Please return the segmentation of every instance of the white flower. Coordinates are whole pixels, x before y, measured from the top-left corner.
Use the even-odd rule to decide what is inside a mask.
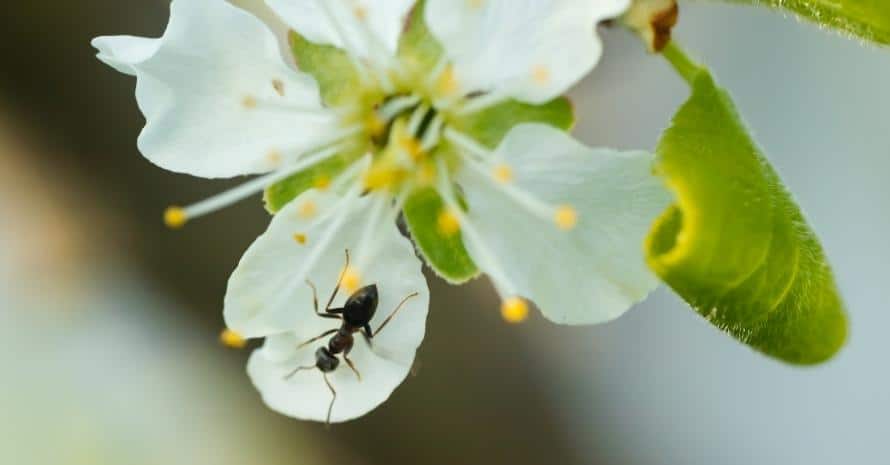
[[[310,279],[323,295],[344,272],[344,295],[368,284],[376,284],[381,294],[375,324],[405,296],[416,292],[372,348],[359,341],[352,354],[363,375],[362,383],[349,369],[340,368],[329,377],[338,394],[330,420],[340,421],[359,416],[381,403],[406,375],[423,335],[428,293],[410,243],[400,235],[394,223],[406,199],[421,188],[434,189],[447,206],[437,215],[443,232],[460,235],[473,262],[490,277],[504,300],[504,316],[518,320],[527,312],[526,299],[533,300],[550,320],[572,324],[604,322],[616,317],[647,295],[657,284],[644,265],[641,247],[648,224],[667,204],[667,196],[650,173],[651,155],[586,148],[558,129],[544,124],[519,124],[488,147],[460,124],[510,100],[539,105],[558,97],[594,67],[602,50],[593,26],[626,10],[628,0],[427,0],[421,17],[438,43],[407,59],[398,49],[413,0],[267,0],[267,4],[288,25],[310,42],[337,46],[324,59],[344,50],[349,69],[324,79],[339,81],[342,98],[323,99],[318,80],[286,64],[274,35],[258,18],[221,0],[173,0],[169,29],[160,39],[105,37],[94,40],[101,59],[120,71],[137,76],[137,100],[148,121],[138,144],[146,158],[166,169],[209,178],[263,174],[237,188],[191,206],[167,211],[167,223],[177,226],[260,191],[295,174],[338,160],[331,178],[302,193],[277,213],[268,231],[253,244],[231,278],[225,304],[226,324],[246,337],[267,337],[266,345],[252,357],[248,371],[269,406],[287,415],[323,421],[330,396],[319,371],[304,370],[286,379],[286,373],[313,361],[315,347],[297,345],[338,322],[316,316],[311,309]],[[349,268],[343,271],[343,254],[347,248],[354,256]]]

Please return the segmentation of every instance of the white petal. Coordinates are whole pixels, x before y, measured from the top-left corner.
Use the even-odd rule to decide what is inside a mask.
[[[629,0],[428,0],[425,18],[434,35],[442,42],[448,56],[454,63],[457,80],[464,91],[491,91],[531,103],[542,103],[562,94],[594,67],[601,54],[601,43],[594,30],[598,22],[618,15],[628,7]]]
[[[225,177],[266,172],[275,168],[276,160],[270,160],[270,152],[294,156],[323,142],[336,130],[335,117],[322,109],[317,85],[313,79],[288,67],[281,57],[275,37],[260,20],[222,0],[177,0],[172,3],[170,25],[161,39],[140,39],[129,37],[102,37],[94,41],[101,59],[120,70],[138,76],[136,99],[148,122],[139,139],[140,150],[149,160],[166,169],[206,177]],[[264,102],[251,109],[244,102],[251,101]]]
[[[373,212],[371,195],[360,198],[340,197],[333,194],[311,190],[299,196],[275,216],[266,232],[257,239],[246,252],[230,279],[225,300],[224,316],[228,327],[247,337],[259,337],[295,330],[300,337],[307,338],[329,326],[331,321],[318,318],[312,311],[312,292],[305,280],[311,280],[318,288],[320,306],[324,306],[344,266],[344,251],[348,248],[364,284],[377,283],[380,297],[380,312],[385,313],[395,307],[399,300],[414,292],[421,292],[420,296],[411,300],[403,311],[408,317],[401,316],[391,324],[396,326],[426,313],[427,287],[411,243],[400,234],[393,220],[379,222],[369,236],[377,248],[363,267],[358,264],[363,251],[362,238]],[[407,346],[410,353],[393,353],[392,357],[407,357],[420,342],[422,332],[407,339],[396,339],[394,346]],[[312,204],[317,212],[312,218],[306,218],[305,207]],[[388,328],[384,338],[401,337],[398,330],[390,332]],[[304,234],[305,244],[300,244],[294,239],[295,234]],[[341,291],[335,306],[346,299],[346,291]]]
[[[471,168],[463,168],[457,177],[469,205],[468,220],[482,240],[476,241],[464,234],[468,251],[483,271],[489,273],[502,293],[515,293],[534,301],[549,320],[566,324],[592,324],[612,320],[643,299],[657,286],[657,279],[648,271],[643,254],[644,238],[652,222],[669,203],[671,197],[651,172],[652,155],[641,152],[619,152],[585,147],[561,131],[542,125],[521,125],[511,131],[495,153],[513,168],[515,187],[551,205],[571,205],[578,212],[578,225],[570,231],[560,230],[552,220],[530,214],[518,206],[489,176]]]
[[[268,5],[291,27],[312,42],[334,45],[341,48],[350,50],[358,56],[364,58],[372,57],[376,50],[371,42],[375,41],[384,48],[383,52],[395,55],[400,35],[407,15],[415,0],[267,0]],[[329,12],[323,8],[321,2],[326,2]]]

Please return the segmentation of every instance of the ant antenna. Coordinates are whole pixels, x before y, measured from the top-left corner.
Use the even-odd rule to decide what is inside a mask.
[[[326,373],[323,373],[323,377],[326,384],[332,394],[332,398],[328,408],[326,420],[326,425],[330,428],[330,422],[332,410],[334,403],[336,399],[337,395],[336,391],[330,382],[328,378]]]
[[[343,278],[348,270],[350,262],[350,257],[349,250],[345,248],[345,263],[344,267],[339,276],[337,283],[331,296],[326,306],[326,310],[330,309],[331,305],[336,297],[339,290],[341,286]]]
[[[296,368],[283,377],[284,380],[288,380],[290,379],[299,372],[305,370],[313,369],[317,367],[314,365],[310,365],[312,366],[301,366]]]

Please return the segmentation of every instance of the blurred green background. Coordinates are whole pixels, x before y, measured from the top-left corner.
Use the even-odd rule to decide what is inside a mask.
[[[851,310],[852,342],[833,362],[813,369],[791,368],[760,356],[713,329],[664,288],[615,323],[596,327],[557,327],[536,316],[521,327],[501,322],[494,294],[483,279],[458,289],[431,278],[432,304],[426,341],[419,352],[419,370],[382,407],[360,420],[330,428],[283,418],[265,409],[243,370],[247,352],[226,351],[217,344],[226,279],[244,250],[269,220],[256,198],[172,233],[161,226],[160,213],[169,203],[188,203],[224,189],[229,184],[167,173],[147,163],[136,151],[136,138],[143,122],[133,99],[133,82],[95,61],[89,39],[106,34],[160,35],[168,18],[166,1],[36,0],[3,5],[0,75],[0,336],[6,345],[0,356],[0,464],[452,464],[456,463],[565,464],[790,464],[876,463],[886,459],[886,419],[890,412],[890,375],[886,367],[889,289],[885,265],[890,263],[890,182],[890,50],[878,50],[766,11],[730,6],[684,4],[676,37],[715,70],[821,236]],[[624,30],[605,30],[606,56],[596,71],[572,92],[579,115],[578,136],[588,143],[629,149],[652,148],[687,90],[659,58],[645,55],[639,42]]]

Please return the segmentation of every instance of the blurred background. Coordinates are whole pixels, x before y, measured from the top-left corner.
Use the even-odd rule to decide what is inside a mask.
[[[769,11],[724,5],[684,4],[676,37],[712,69],[733,95],[754,133],[798,199],[831,259],[850,310],[852,333],[849,345],[830,364],[808,369],[792,368],[762,357],[709,326],[665,288],[615,323],[594,327],[556,327],[536,315],[525,325],[509,326],[500,320],[494,295],[483,279],[458,289],[431,278],[432,302],[427,338],[419,353],[419,370],[382,407],[362,419],[332,428],[286,419],[266,409],[244,373],[247,352],[228,351],[217,345],[225,283],[241,254],[269,221],[257,198],[171,233],[159,219],[165,205],[198,200],[230,185],[167,173],[149,164],[136,151],[136,138],[143,122],[133,99],[134,82],[95,61],[89,39],[106,34],[160,35],[169,15],[165,1],[80,0],[76,2],[42,0],[4,4],[0,42],[0,338],[6,348],[0,352],[0,463],[9,464],[423,464],[484,463],[537,464],[797,464],[878,463],[886,460],[887,417],[890,413],[890,373],[887,368],[890,289],[885,265],[889,263],[890,149],[890,52],[844,39]],[[598,69],[572,93],[579,113],[578,137],[593,145],[651,149],[688,90],[660,58],[646,55],[636,37],[617,29],[604,31],[607,54]]]

